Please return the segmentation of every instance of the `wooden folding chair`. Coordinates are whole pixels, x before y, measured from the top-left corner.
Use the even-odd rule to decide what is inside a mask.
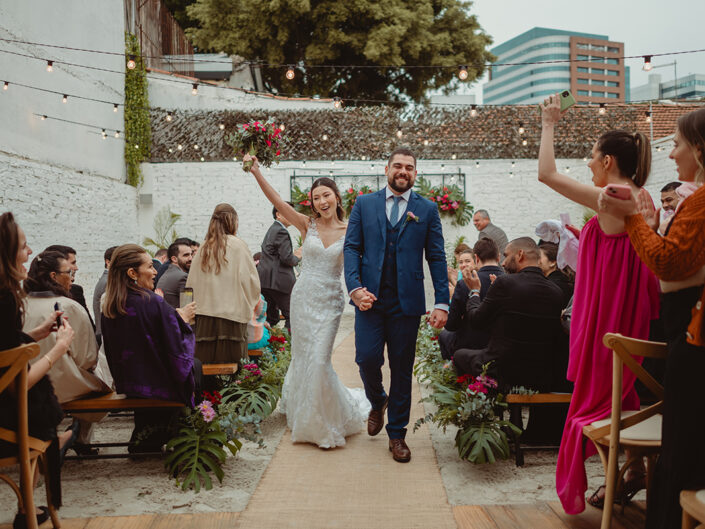
[[[613,351],[613,379],[611,417],[605,420],[597,421],[583,428],[583,434],[595,444],[605,469],[606,477],[606,487],[601,529],[610,529],[614,500],[617,493],[622,491],[624,484],[624,477],[628,469],[643,458],[646,458],[646,478],[647,492],[651,482],[654,463],[661,446],[661,434],[663,395],[663,387],[632,357],[637,356],[646,357],[665,358],[667,351],[666,343],[648,341],[625,337],[619,334],[606,333],[602,342]],[[623,377],[624,364],[628,367],[660,401],[640,411],[622,411]],[[631,452],[631,456],[619,470],[618,457],[620,447]]]
[[[705,528],[705,489],[698,491],[685,490],[680,493],[680,503],[683,510],[682,523],[682,529],[701,529]]]
[[[7,368],[0,378],[0,394],[13,389],[17,406],[17,430],[15,431],[0,427],[0,440],[16,445],[18,449],[17,456],[0,458],[0,469],[19,464],[20,472],[20,487],[7,474],[0,474],[0,478],[11,486],[18,499],[18,510],[27,514],[27,528],[34,529],[38,527],[36,516],[32,516],[35,511],[33,495],[33,485],[37,464],[40,459],[45,476],[47,500],[53,527],[57,529],[61,526],[57,514],[52,503],[49,485],[48,466],[44,455],[51,442],[30,437],[28,431],[28,370],[29,360],[39,354],[39,344],[33,343],[0,352],[0,369]]]

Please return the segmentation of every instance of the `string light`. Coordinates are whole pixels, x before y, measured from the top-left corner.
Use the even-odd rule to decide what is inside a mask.
[[[46,71],[48,72],[52,72],[53,70],[53,61],[49,60],[47,62]]]
[[[134,54],[130,54],[129,56],[129,60],[127,62],[127,68],[130,70],[134,70],[136,67],[135,55]]]
[[[302,166],[305,167],[306,165],[306,160],[303,160],[302,162]]]
[[[429,140],[427,139],[425,139],[423,143],[425,145],[423,146],[428,146],[429,144]]]
[[[523,135],[525,133],[525,129],[522,122],[520,122],[518,131],[520,135]]]
[[[285,130],[285,126],[284,124],[280,124],[280,126],[279,127],[282,132]]]
[[[114,104],[113,107],[113,112],[116,113],[118,112],[118,104]]]
[[[514,168],[515,166],[515,161],[512,161],[511,163],[511,167]]]
[[[342,105],[342,101],[340,97],[334,97],[334,107],[336,108],[340,108]]]
[[[476,161],[476,168],[479,168],[480,164],[480,162],[478,161]]]
[[[322,140],[325,141],[328,139],[328,135],[327,134],[323,134],[322,136]]]
[[[205,159],[202,155],[200,158],[201,163],[202,162],[206,161],[205,160]]]
[[[295,71],[293,65],[289,65],[287,70],[286,73],[286,78],[289,80],[293,80],[295,76]]]
[[[196,95],[198,94],[198,83],[193,83],[192,88],[191,94],[195,96]]]
[[[464,65],[459,67],[459,69],[458,76],[461,81],[465,81],[468,77],[468,75],[467,66]]]
[[[193,144],[195,145],[193,146],[194,150],[199,150],[199,146],[197,144]]]
[[[445,164],[441,164],[441,172],[444,172],[445,168]]]
[[[169,148],[168,151],[169,153],[173,153],[173,149],[171,148]]]
[[[528,143],[529,142],[525,139],[523,139],[522,142],[522,146],[526,146]]]
[[[646,111],[645,113],[646,117],[645,121],[647,122],[645,123],[651,123],[652,121],[652,116],[650,111]]]
[[[134,145],[135,149],[139,149],[139,145],[137,144]]]
[[[456,160],[457,158],[457,156],[454,152],[451,156],[452,161],[453,160]]]
[[[102,134],[102,138],[104,141],[107,137],[107,134],[105,129],[102,129],[101,136]]]
[[[3,90],[8,90],[9,86],[9,82],[5,81],[3,86]]]
[[[183,150],[183,146],[181,144],[177,144],[177,148],[179,151]]]
[[[167,122],[171,122],[173,118],[173,115],[171,111],[170,110],[167,114],[166,118],[165,118]]]
[[[43,121],[47,119],[47,116],[46,115],[42,115],[40,119]]]
[[[67,103],[68,97],[65,93],[62,98],[62,103]]]
[[[117,129],[114,135],[115,138],[118,139],[119,139],[120,135],[120,131],[117,131]]]
[[[648,71],[652,70],[653,66],[651,62],[652,56],[653,55],[646,55],[642,58],[644,58],[644,64],[642,68],[644,71]]]
[[[565,167],[565,172],[568,173],[570,172],[570,167],[568,166]]]
[[[219,129],[222,130],[226,129],[225,128],[225,124],[221,123],[219,125]]]
[[[401,139],[403,135],[402,129],[400,128],[399,127],[396,133],[397,138]]]
[[[477,106],[476,104],[472,104],[471,107],[470,116],[472,117],[476,117],[477,115]]]
[[[509,173],[509,177],[512,178],[513,178],[514,174],[511,170]]]
[[[600,103],[598,112],[600,115],[604,115],[606,112],[606,110],[605,103]]]

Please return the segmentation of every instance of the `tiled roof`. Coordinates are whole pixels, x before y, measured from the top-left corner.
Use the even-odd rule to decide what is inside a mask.
[[[420,107],[402,112],[391,106],[322,110],[280,111],[174,111],[172,122],[166,122],[166,109],[152,109],[152,162],[189,161],[217,161],[231,159],[233,155],[225,140],[238,125],[257,120],[264,121],[270,118],[286,126],[282,151],[282,160],[384,158],[395,146],[406,145],[425,159],[480,159],[537,158],[541,131],[540,116],[537,106],[512,106],[478,107],[477,116],[471,117],[468,107]],[[653,104],[651,125],[646,120],[647,104],[609,104],[604,114],[599,114],[597,107],[575,106],[564,115],[556,130],[556,156],[562,158],[581,158],[588,154],[595,140],[604,132],[612,129],[639,130],[649,136],[653,125],[653,140],[673,134],[678,116],[705,106],[701,104]],[[400,140],[395,133],[401,128],[403,136]],[[519,133],[520,123],[525,128],[524,134]],[[225,125],[225,131],[218,128],[221,123]]]

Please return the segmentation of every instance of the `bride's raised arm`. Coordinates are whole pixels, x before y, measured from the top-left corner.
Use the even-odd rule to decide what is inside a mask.
[[[250,170],[266,197],[283,217],[299,230],[303,237],[305,238],[310,221],[309,217],[296,211],[292,206],[282,199],[278,192],[273,187],[264,177],[259,168],[257,157],[246,154],[243,158],[243,162],[251,160],[254,162]]]

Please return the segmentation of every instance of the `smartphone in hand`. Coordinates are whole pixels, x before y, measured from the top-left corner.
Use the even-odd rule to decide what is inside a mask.
[[[559,93],[560,105],[560,111],[563,112],[572,106],[576,104],[576,100],[569,90],[564,90]],[[543,107],[543,104],[539,104],[539,111],[542,111]]]
[[[631,189],[628,185],[616,184],[608,184],[605,188],[606,193],[610,196],[623,200],[628,200],[632,195]]]
[[[63,324],[62,317],[60,314],[56,319],[56,323],[57,329],[61,327]],[[61,306],[59,302],[54,303],[54,310],[57,311],[62,311]]]

